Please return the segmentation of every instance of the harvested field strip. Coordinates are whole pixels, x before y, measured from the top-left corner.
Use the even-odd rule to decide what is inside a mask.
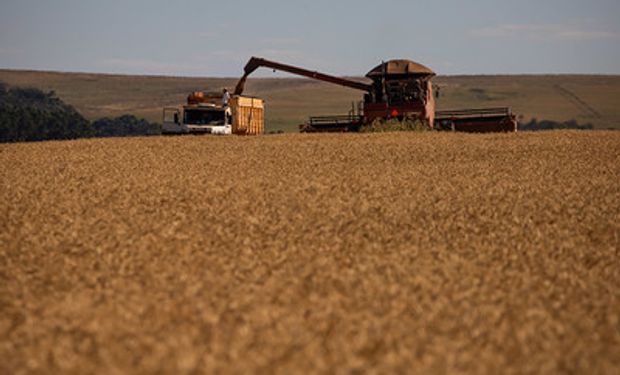
[[[266,372],[375,370],[381,372],[454,373],[619,373],[620,361],[620,132],[562,132],[482,135],[419,133],[335,135],[286,135],[245,138],[186,137],[109,139],[0,145],[0,325],[0,372],[113,373],[145,372],[188,373],[195,371]]]
[[[565,88],[560,85],[555,85],[556,90],[563,96],[580,108],[585,114],[594,118],[602,118],[601,114],[593,108],[586,102],[574,93],[571,91]]]

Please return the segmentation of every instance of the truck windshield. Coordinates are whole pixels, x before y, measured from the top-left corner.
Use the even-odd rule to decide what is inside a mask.
[[[188,124],[197,125],[225,125],[225,111],[215,111],[193,110],[186,110],[184,114],[184,123]]]

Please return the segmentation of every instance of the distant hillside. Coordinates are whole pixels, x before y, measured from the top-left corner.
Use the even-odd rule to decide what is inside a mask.
[[[499,106],[511,106],[524,123],[532,119],[562,121],[574,120],[581,124],[591,123],[596,128],[620,128],[620,76],[592,76],[560,75],[538,76],[525,75],[521,76],[440,76],[434,80],[441,88],[441,96],[438,103],[439,109]],[[72,105],[90,121],[102,117],[115,117],[128,113],[161,123],[161,114],[163,106],[174,106],[182,104],[189,92],[199,90],[217,90],[223,87],[233,88],[238,78],[199,78],[108,75],[98,74],[0,70],[0,81],[12,86],[33,87],[48,91],[54,91],[64,101]],[[267,130],[294,130],[311,115],[347,114],[353,103],[362,99],[360,92],[320,82],[298,78],[255,78],[249,80],[246,86],[246,94],[259,96],[265,99],[267,104],[266,121]]]

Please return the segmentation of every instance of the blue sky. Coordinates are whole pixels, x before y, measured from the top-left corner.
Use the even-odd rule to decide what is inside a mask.
[[[446,0],[408,1],[401,0],[363,1],[338,0],[288,1],[266,0],[243,1],[85,0],[0,0],[0,68],[116,73],[238,77],[247,59],[254,55],[341,75],[361,75],[383,60],[402,58],[413,59],[432,68],[440,74],[601,73],[620,74],[620,0],[472,0],[468,1]],[[269,76],[273,73],[262,71],[260,75]]]

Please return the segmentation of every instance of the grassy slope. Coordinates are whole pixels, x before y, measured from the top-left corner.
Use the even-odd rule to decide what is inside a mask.
[[[618,374],[620,370],[619,291],[620,197],[618,193],[620,132],[559,132],[478,135],[425,133],[309,135],[292,134],[260,137],[162,137],[88,140],[0,145],[0,248],[0,374],[35,373],[349,373],[353,372],[447,374],[549,373]]]
[[[582,123],[592,123],[598,128],[620,128],[620,76],[455,76],[451,77],[439,77],[435,80],[442,88],[442,97],[439,102],[439,109],[499,106],[511,106],[526,121],[533,118],[564,121],[574,119]],[[222,87],[234,87],[237,79],[126,76],[18,71],[0,70],[0,81],[17,86],[32,86],[48,90],[55,90],[62,99],[75,106],[89,119],[130,113],[155,121],[161,121],[161,107],[166,106],[175,106],[183,103],[188,93],[197,90],[216,90]],[[296,130],[296,125],[305,121],[309,115],[335,114],[346,114],[351,107],[351,102],[362,100],[360,92],[318,82],[295,78],[285,79],[250,79],[245,93],[265,98],[267,102],[267,130]],[[571,100],[562,95],[557,85],[572,92],[601,114],[600,118],[591,116]]]

